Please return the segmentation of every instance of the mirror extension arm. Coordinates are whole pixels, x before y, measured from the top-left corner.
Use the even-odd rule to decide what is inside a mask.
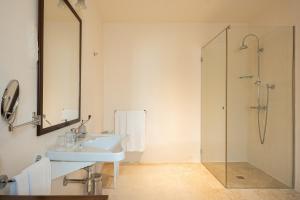
[[[41,124],[41,116],[36,114],[37,113],[33,112],[32,120],[29,122],[28,122],[14,126],[12,123],[9,123],[8,131],[9,130],[11,132],[13,132],[14,129],[29,125],[32,125],[37,126]]]

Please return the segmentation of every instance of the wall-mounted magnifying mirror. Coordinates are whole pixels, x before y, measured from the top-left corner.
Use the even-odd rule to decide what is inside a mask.
[[[11,81],[10,81],[4,92],[2,99],[1,106],[1,114],[4,120],[5,120],[10,124],[12,124],[14,122],[18,106],[19,100],[19,83],[17,80],[13,80]]]

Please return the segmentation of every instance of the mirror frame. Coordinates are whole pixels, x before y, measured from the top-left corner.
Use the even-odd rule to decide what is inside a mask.
[[[44,0],[39,0],[38,3],[38,44],[39,48],[38,63],[38,70],[37,75],[38,79],[37,90],[37,114],[41,116],[45,115],[44,114],[43,111],[43,60],[44,54],[43,56],[44,51],[43,46],[44,48],[43,42],[44,44]],[[66,9],[68,9],[68,11],[72,12],[76,19],[78,20],[79,24],[79,87],[79,105],[78,110],[79,108],[79,114],[78,118],[70,121],[68,121],[48,127],[47,128],[43,128],[43,117],[41,117],[41,125],[37,126],[37,136],[40,136],[54,131],[71,125],[80,122],[81,116],[81,73],[82,51],[82,21],[78,14],[77,14],[75,10],[68,0],[62,0],[64,1],[66,5]]]

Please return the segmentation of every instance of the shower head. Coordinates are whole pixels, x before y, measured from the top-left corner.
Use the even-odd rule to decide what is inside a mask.
[[[244,50],[248,48],[248,46],[244,44],[243,43],[240,47],[240,50]]]
[[[242,41],[242,46],[241,44],[240,50],[243,50],[248,48],[248,46],[246,44],[246,40],[250,37],[254,37],[256,39],[257,43],[257,53],[259,53],[263,52],[263,48],[260,47],[260,38],[255,34],[252,33],[245,35]]]

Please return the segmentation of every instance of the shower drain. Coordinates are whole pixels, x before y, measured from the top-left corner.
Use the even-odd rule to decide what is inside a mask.
[[[237,179],[245,179],[245,177],[241,176],[236,176]]]

